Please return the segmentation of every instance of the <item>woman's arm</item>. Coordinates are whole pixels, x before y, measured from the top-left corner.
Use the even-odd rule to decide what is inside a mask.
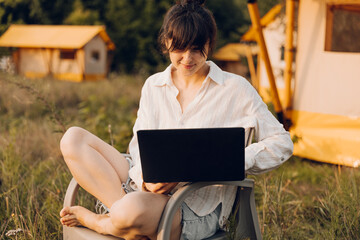
[[[255,128],[255,137],[256,143],[254,143],[245,149],[245,168],[248,174],[257,174],[265,172],[277,167],[289,159],[293,151],[293,144],[290,135],[268,109],[267,105],[262,100],[254,89],[250,87],[249,94],[252,102],[252,106],[249,110],[247,114],[255,116],[256,121]]]

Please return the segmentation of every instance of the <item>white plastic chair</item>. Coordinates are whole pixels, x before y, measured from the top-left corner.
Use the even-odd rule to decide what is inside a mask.
[[[236,223],[237,221],[235,239],[262,239],[256,208],[254,194],[254,180],[246,178],[242,181],[228,181],[206,182],[200,182],[192,183],[181,188],[171,197],[166,205],[159,224],[157,240],[169,240],[172,220],[177,210],[188,195],[189,196],[193,191],[206,186],[222,184],[227,185],[233,185],[238,186],[237,196],[234,205],[232,214],[236,214]],[[102,235],[97,233],[84,227],[69,227],[63,226],[63,240],[117,240],[122,239],[117,237]],[[76,197],[79,187],[75,179],[73,178],[70,183],[67,190],[64,201],[64,206],[74,206]],[[228,233],[220,230],[213,236],[206,240],[223,240],[228,239]],[[251,143],[253,134],[253,129],[250,129],[247,136],[246,147]]]

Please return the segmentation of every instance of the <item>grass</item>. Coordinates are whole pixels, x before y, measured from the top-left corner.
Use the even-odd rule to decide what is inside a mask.
[[[278,169],[269,173],[255,177],[256,183],[255,193],[258,206],[259,217],[265,239],[359,239],[360,215],[360,201],[358,197],[360,178],[359,170],[350,168],[318,163],[294,157]]]
[[[131,129],[135,120],[138,101],[144,78],[137,76],[112,76],[106,81],[82,84],[57,81],[50,79],[28,80],[18,77],[0,73],[0,235],[0,239],[62,239],[62,231],[58,215],[61,208],[64,195],[71,176],[63,161],[58,147],[63,131],[70,126],[76,125],[87,129],[113,145],[120,151],[125,152],[132,133]],[[256,180],[255,195],[260,224],[264,239],[360,239],[359,231],[360,227],[360,173],[358,169],[329,165],[293,157],[276,170],[257,176],[251,176]],[[79,204],[93,208],[95,200],[82,191],[78,200]],[[11,230],[18,230],[14,236],[5,236]]]

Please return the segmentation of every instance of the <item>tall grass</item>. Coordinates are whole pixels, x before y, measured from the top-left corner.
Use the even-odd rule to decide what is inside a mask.
[[[264,239],[360,239],[360,201],[359,197],[360,183],[360,172],[356,169],[314,162],[294,157],[278,169],[269,173],[254,177],[256,182],[255,194],[257,203],[259,218],[261,225]]]
[[[38,79],[33,81],[1,73],[0,78],[0,220],[0,239],[62,239],[62,231],[58,214],[61,208],[64,195],[71,176],[62,159],[59,147],[59,141],[65,129],[74,125],[80,126],[87,129],[100,137],[105,141],[111,143],[120,151],[125,152],[132,133],[132,126],[136,117],[137,104],[143,79],[138,77],[116,76],[100,83],[87,83],[81,84],[57,81],[50,79]],[[85,194],[80,194],[79,201],[81,205],[87,205],[91,206],[94,200]],[[11,229],[17,235],[5,236]]]
[[[135,119],[140,90],[144,78],[137,76],[112,76],[106,81],[90,83],[72,83],[47,79],[27,80],[22,78],[0,73],[0,239],[62,239],[62,230],[58,216],[71,175],[64,163],[58,146],[64,128],[76,125],[87,129],[113,145],[120,151],[125,152],[132,134],[131,129]],[[264,239],[360,239],[359,231],[360,227],[360,170],[350,168],[318,163],[294,157],[279,168],[268,173],[251,177],[255,179],[255,194],[258,214]],[[92,209],[95,200],[82,190],[78,199],[78,203]],[[11,230],[15,230],[13,236],[5,236]]]

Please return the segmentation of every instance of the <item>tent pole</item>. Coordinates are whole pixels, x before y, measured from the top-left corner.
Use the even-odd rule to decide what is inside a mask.
[[[261,54],[259,51],[257,54],[257,64],[256,71],[258,82],[258,87],[260,92],[260,83],[261,74],[260,70],[261,72],[260,64],[261,58]]]
[[[260,21],[260,17],[258,7],[256,0],[248,0],[248,4],[247,4],[249,12],[253,27],[257,33],[257,41],[260,47],[261,56],[263,57],[270,85],[270,89],[272,94],[272,99],[277,116],[279,121],[282,123],[284,122],[284,116],[277,89],[273,72],[265,41],[262,30],[262,27]]]
[[[285,117],[287,120],[291,118],[291,114],[292,104],[291,100],[292,94],[291,84],[292,78],[292,67],[294,56],[295,49],[293,45],[294,18],[295,8],[295,0],[286,0],[286,34],[285,51],[284,55],[285,63],[284,77],[285,87]],[[291,121],[290,123],[285,125],[291,125]]]
[[[246,46],[246,55],[248,62],[248,64],[250,72],[252,85],[254,86],[257,91],[259,91],[259,83],[253,59],[252,51],[250,46]]]

